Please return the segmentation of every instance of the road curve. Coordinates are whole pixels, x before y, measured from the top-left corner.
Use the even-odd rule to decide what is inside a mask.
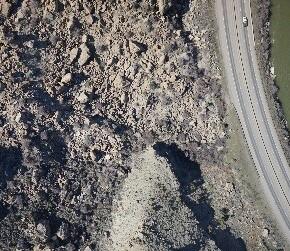
[[[249,149],[261,182],[268,203],[271,207],[274,215],[281,229],[288,241],[290,241],[290,169],[276,132],[270,113],[263,88],[256,57],[254,37],[250,4],[250,0],[216,0],[216,12],[219,30],[220,45],[223,57],[226,75],[231,99],[236,109],[243,131]],[[247,15],[249,23],[248,27],[243,27],[242,17]]]

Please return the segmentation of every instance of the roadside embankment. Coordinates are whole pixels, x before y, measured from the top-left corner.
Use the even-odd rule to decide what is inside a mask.
[[[271,9],[271,0],[252,0],[251,2],[252,16],[254,29],[256,50],[259,67],[262,80],[264,88],[268,103],[275,127],[277,132],[288,162],[289,162],[290,158],[290,151],[289,130],[287,126],[287,121],[284,114],[281,103],[278,96],[278,88],[271,73],[271,69],[272,65],[271,60],[271,35],[270,31]]]

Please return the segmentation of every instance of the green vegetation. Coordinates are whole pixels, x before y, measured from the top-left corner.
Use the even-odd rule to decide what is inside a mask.
[[[272,0],[272,10],[271,25],[272,47],[272,61],[274,65],[276,78],[276,82],[280,89],[278,95],[283,107],[285,116],[290,126],[290,65],[290,0]]]

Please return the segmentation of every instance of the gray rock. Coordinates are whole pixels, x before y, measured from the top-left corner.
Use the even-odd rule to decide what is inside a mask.
[[[10,14],[12,5],[6,0],[2,1],[1,0],[0,7],[0,12],[4,17],[8,17]]]
[[[86,24],[92,25],[94,23],[94,19],[92,15],[90,14],[85,16],[85,21],[88,23]]]
[[[70,52],[69,59],[70,63],[73,63],[76,59],[78,56],[79,52],[79,48],[73,48]]]
[[[140,53],[148,51],[147,50],[147,45],[136,41],[130,41],[129,44],[129,48],[131,53],[133,53],[140,54]]]
[[[88,37],[85,33],[82,37],[82,40],[81,40],[83,44],[87,43],[88,39]]]
[[[49,222],[48,220],[43,220],[39,222],[36,227],[38,234],[39,232],[39,237],[43,240],[45,241],[49,239],[51,235],[51,231],[50,227]]]
[[[72,31],[76,25],[76,18],[73,16],[72,15],[69,19],[68,23],[67,24],[67,29],[70,31]]]
[[[62,223],[60,227],[57,232],[57,236],[62,240],[66,240],[69,236],[69,227],[67,223]]]
[[[61,83],[67,84],[71,82],[72,78],[72,74],[70,73],[68,73],[64,75],[61,80]]]
[[[91,247],[89,246],[88,246],[83,250],[86,251],[92,251]]]
[[[83,43],[80,48],[81,48],[81,52],[80,56],[78,60],[79,65],[82,66],[86,64],[89,60],[91,56],[90,50],[89,49],[85,43]]]
[[[15,120],[18,124],[21,120],[22,118],[22,116],[21,112],[18,112],[15,118]]]
[[[69,251],[73,251],[77,250],[74,244],[70,243],[68,244],[67,244],[65,248],[67,248],[64,250]]]
[[[270,232],[268,228],[264,228],[262,232],[262,236],[265,238],[267,238],[268,237]]]
[[[34,41],[32,40],[30,41],[24,42],[23,45],[29,48],[33,48],[34,46]]]
[[[171,6],[172,5],[171,0],[158,0],[157,3],[158,1],[158,6],[160,14],[162,15],[166,14],[165,13]]]
[[[128,102],[129,98],[128,99],[128,94],[126,93],[122,93],[121,97],[120,98],[121,103],[124,104]]]
[[[80,94],[77,98],[78,101],[83,104],[87,102],[88,102],[89,99],[85,92],[84,92],[80,93]]]

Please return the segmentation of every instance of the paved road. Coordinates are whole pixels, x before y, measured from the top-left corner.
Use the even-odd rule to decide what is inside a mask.
[[[271,207],[275,217],[287,239],[290,240],[290,169],[279,141],[274,126],[264,92],[259,71],[255,52],[253,30],[250,5],[250,0],[216,0],[216,10],[219,30],[220,44],[224,60],[225,72],[229,88],[230,95],[236,109],[246,140],[263,188],[268,203]],[[249,23],[248,27],[243,27],[242,20],[242,16],[247,16]]]

